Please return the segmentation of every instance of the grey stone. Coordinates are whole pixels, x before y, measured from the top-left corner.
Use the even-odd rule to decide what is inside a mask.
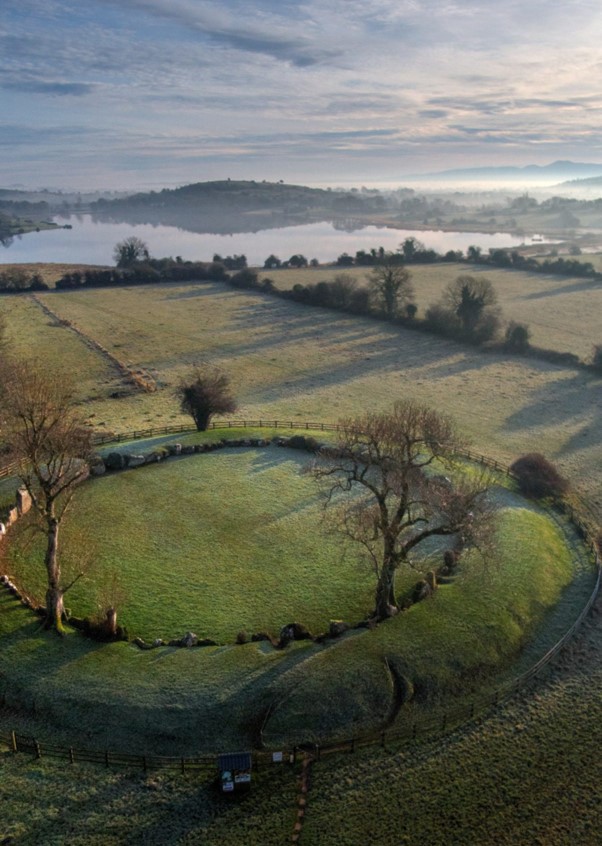
[[[127,460],[125,455],[121,453],[117,452],[112,452],[107,455],[105,459],[105,464],[107,469],[112,470],[121,470],[127,467]]]
[[[329,626],[329,635],[332,637],[339,637],[345,632],[349,629],[349,625],[343,621],[337,620],[331,620]]]
[[[195,646],[198,642],[198,636],[194,633],[189,631],[183,636],[179,642],[182,647],[187,647],[187,648]]]

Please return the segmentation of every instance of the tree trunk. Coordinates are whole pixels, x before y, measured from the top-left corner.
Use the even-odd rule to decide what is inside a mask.
[[[105,624],[107,629],[107,634],[111,636],[111,637],[115,637],[117,632],[117,612],[115,608],[111,607],[112,608],[107,609],[106,614]]]
[[[382,567],[377,585],[375,603],[375,615],[378,620],[384,620],[391,616],[391,610],[397,608],[397,604],[395,594],[395,574],[397,563],[393,557],[387,555]]]
[[[64,630],[63,622],[64,612],[63,590],[57,588],[49,588],[46,593],[46,618],[45,627],[49,629],[54,629],[61,634]]]
[[[59,632],[63,632],[63,620],[64,614],[63,591],[60,586],[60,568],[58,556],[59,522],[51,511],[47,518],[47,544],[45,556],[45,565],[47,573],[46,612],[46,628],[53,628]]]

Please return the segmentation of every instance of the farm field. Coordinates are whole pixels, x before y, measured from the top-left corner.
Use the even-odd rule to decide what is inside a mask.
[[[428,307],[439,300],[446,286],[460,275],[469,275],[488,278],[495,288],[504,321],[523,322],[530,327],[532,345],[575,354],[584,360],[589,360],[593,345],[599,343],[602,337],[598,315],[602,306],[602,284],[592,280],[522,272],[471,264],[442,263],[438,264],[408,266],[414,287],[419,316],[423,316]],[[343,268],[331,267],[278,270],[259,270],[259,278],[270,277],[280,289],[290,289],[296,284],[314,284],[322,280],[329,280],[339,273],[347,273],[357,279],[359,284],[365,284],[371,268]],[[589,261],[591,257],[585,254],[581,259]]]
[[[53,309],[128,362],[152,371],[160,388],[152,395],[127,389],[104,361],[65,326],[51,327],[39,307],[22,297],[10,299],[21,346],[59,362],[63,344],[74,343],[69,369],[77,378],[91,366],[107,380],[99,385],[95,378],[79,393],[92,422],[115,431],[184,422],[172,390],[194,361],[214,363],[231,374],[242,417],[329,421],[365,408],[385,409],[394,398],[410,396],[452,414],[478,450],[506,462],[528,449],[542,450],[569,476],[577,489],[600,507],[601,450],[600,377],[539,362],[481,354],[429,336],[209,284],[42,295]],[[302,842],[320,844],[457,842],[479,844],[525,842],[594,844],[600,816],[596,787],[601,773],[595,751],[600,739],[600,637],[597,617],[574,649],[562,658],[547,682],[539,684],[534,695],[511,702],[493,716],[435,746],[401,752],[376,750],[317,763]],[[225,692],[209,653],[185,671],[180,654],[169,666],[154,653],[123,660],[123,643],[106,650],[74,638],[52,644],[28,622],[27,612],[8,600],[0,609],[5,641],[3,660],[14,667],[17,654],[23,679],[37,678],[33,689],[42,714],[29,728],[36,733],[61,720],[73,737],[88,708],[101,717],[86,743],[99,744],[112,737],[127,746],[126,721],[138,721],[141,742],[149,712],[157,703],[150,690],[159,677],[183,708],[166,707],[162,741],[178,748],[184,731],[197,730],[202,738],[226,729],[226,741],[235,742],[239,728],[270,689],[270,663],[283,660],[252,646],[229,648],[226,658],[235,681]],[[288,771],[261,779],[250,801],[230,810],[215,806],[202,786],[199,810],[194,811],[190,784],[161,776],[98,774],[95,789],[126,814],[138,807],[140,842],[195,842],[202,834],[204,843],[284,842],[295,820],[295,777]],[[7,756],[0,758],[1,784],[9,803],[2,825],[22,843],[41,842],[54,818],[58,837],[94,843],[96,837],[82,816],[63,817],[56,810],[59,791],[74,796],[79,771]],[[353,717],[338,687],[325,691],[335,653],[310,658],[317,683],[314,711],[306,719]],[[366,670],[351,638],[340,642],[347,668],[343,683],[364,674],[359,725],[389,682],[379,669]],[[301,642],[286,655],[288,684],[301,689],[308,648]],[[303,700],[292,698],[269,726],[274,740],[287,729],[287,714],[297,719]],[[166,839],[158,839],[154,801],[175,817]],[[242,703],[230,727],[224,727],[221,704],[228,695]],[[43,813],[28,821],[23,805],[36,787]],[[102,842],[134,843],[116,822]],[[207,716],[202,725],[182,722],[196,708]],[[108,662],[112,670],[109,700],[100,671]],[[381,655],[392,647],[386,632],[373,648]],[[523,811],[517,801],[527,789],[536,794]],[[10,728],[16,716],[0,709],[0,724]],[[425,797],[432,797],[438,814],[424,813]],[[135,707],[125,698],[133,680],[137,689]],[[175,818],[189,815],[191,827],[183,833]],[[91,792],[94,776],[86,769],[80,778]],[[566,816],[572,808],[579,819],[569,832]],[[568,790],[569,779],[576,771],[584,776]],[[244,805],[255,828],[252,835],[245,820]],[[83,673],[85,684],[76,685],[74,672]],[[44,673],[38,673],[41,652],[45,658]],[[81,709],[71,705],[82,694]],[[77,350],[93,358],[87,364]],[[251,663],[242,664],[253,648]]]
[[[149,394],[122,384],[115,389],[116,370],[65,326],[56,327],[27,297],[10,298],[10,332],[35,355],[50,362],[59,360],[64,349],[68,376],[85,381],[79,393],[91,422],[99,429],[120,432],[147,427],[190,422],[180,412],[173,390],[195,362],[219,366],[231,376],[241,418],[331,422],[362,409],[384,409],[396,398],[411,397],[450,413],[477,450],[507,463],[537,446],[572,479],[577,489],[591,496],[595,505],[602,506],[599,481],[602,470],[601,378],[595,374],[554,366],[545,362],[480,352],[436,337],[257,294],[234,291],[217,284],[175,286],[164,285],[43,295],[40,299],[124,361],[147,370],[158,381],[158,391]],[[105,381],[90,380],[88,373],[103,374]]]

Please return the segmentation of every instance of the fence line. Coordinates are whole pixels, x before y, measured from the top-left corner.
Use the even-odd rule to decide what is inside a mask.
[[[583,507],[597,525],[597,516],[586,502],[576,497],[579,511],[570,504],[564,502],[550,508],[568,517],[590,554],[593,567],[597,573],[595,585],[585,605],[577,618],[561,638],[533,665],[518,676],[501,685],[490,694],[474,697],[470,704],[443,711],[437,715],[403,725],[336,739],[324,744],[310,742],[279,750],[277,757],[271,750],[257,749],[253,752],[253,766],[257,769],[277,761],[296,763],[298,752],[309,750],[319,760],[322,755],[346,752],[353,753],[358,747],[373,746],[385,747],[387,742],[406,745],[426,736],[436,736],[471,720],[510,697],[535,679],[578,631],[594,604],[602,583],[602,564],[591,526],[582,520],[579,512]],[[0,734],[0,742],[13,751],[33,754],[37,758],[47,757],[63,759],[75,763],[79,761],[101,764],[107,767],[116,766],[148,769],[173,769],[181,772],[217,770],[217,753],[190,757],[177,757],[131,754],[112,751],[84,750],[47,743],[13,731],[7,735]],[[315,431],[339,431],[341,427],[333,424],[259,420],[261,421],[222,421],[209,425],[212,430],[235,428],[285,428]],[[106,437],[105,443],[197,431],[184,425],[141,430]],[[495,460],[471,451],[464,451],[457,456],[491,467],[512,477],[510,469]],[[5,696],[1,695],[0,705],[5,705]]]

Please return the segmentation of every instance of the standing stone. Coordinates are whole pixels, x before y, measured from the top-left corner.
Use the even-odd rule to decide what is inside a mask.
[[[20,487],[16,493],[16,506],[20,516],[26,514],[31,508],[32,504],[32,500],[30,495],[26,488]]]

